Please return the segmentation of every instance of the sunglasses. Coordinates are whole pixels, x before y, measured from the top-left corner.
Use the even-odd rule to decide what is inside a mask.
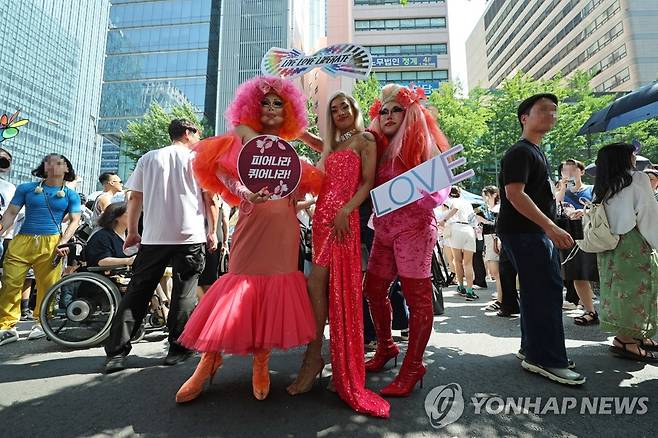
[[[194,128],[185,128],[189,131],[193,133],[198,133],[198,129]]]
[[[389,114],[400,113],[404,112],[404,109],[398,106],[394,106],[390,111],[387,108],[380,110],[379,115],[382,116],[388,116]]]
[[[267,107],[276,109],[280,109],[283,108],[284,104],[282,101],[278,100],[271,101],[267,100],[262,100],[261,102],[261,106],[263,107]]]

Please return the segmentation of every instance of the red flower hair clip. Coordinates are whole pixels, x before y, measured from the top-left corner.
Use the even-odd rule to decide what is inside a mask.
[[[396,99],[405,109],[409,108],[412,104],[416,103],[420,103],[421,100],[425,100],[426,96],[423,88],[415,86],[414,84],[410,84],[408,88],[406,87],[401,88],[396,97]]]
[[[373,104],[369,109],[369,113],[371,120],[374,120],[377,116],[378,118],[382,105],[381,101],[379,99],[375,99],[374,103]]]

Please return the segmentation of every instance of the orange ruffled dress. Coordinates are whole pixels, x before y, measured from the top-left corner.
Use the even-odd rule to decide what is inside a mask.
[[[285,349],[306,344],[315,338],[316,327],[303,273],[297,270],[300,235],[294,199],[289,197],[254,205],[242,200],[240,204],[240,215],[233,235],[228,273],[219,278],[206,293],[187,323],[179,342],[188,348],[204,352],[218,352],[243,355],[270,349]],[[222,196],[225,201],[235,204],[241,199],[224,182],[237,179],[237,157],[242,146],[239,137],[231,134],[202,140],[197,147],[194,165],[195,175],[203,187]],[[303,169],[302,183],[298,189],[300,193],[317,193],[322,183],[322,173],[312,166],[306,165]]]

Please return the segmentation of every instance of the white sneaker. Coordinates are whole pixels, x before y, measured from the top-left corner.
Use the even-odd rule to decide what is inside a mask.
[[[46,336],[41,327],[41,325],[37,324],[35,324],[32,328],[29,334],[27,339],[30,340],[34,340],[42,338]]]
[[[577,305],[571,302],[565,301],[563,304],[562,309],[565,310],[575,310],[577,309]]]
[[[4,330],[0,330],[0,346],[3,345],[18,341],[19,337],[17,330],[14,328],[10,329]]]

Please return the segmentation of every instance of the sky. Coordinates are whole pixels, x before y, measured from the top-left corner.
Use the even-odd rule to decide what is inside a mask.
[[[468,90],[465,46],[466,41],[474,27],[486,8],[486,0],[448,0],[448,12],[450,47],[450,55],[453,81],[457,80],[461,81],[464,90]]]

